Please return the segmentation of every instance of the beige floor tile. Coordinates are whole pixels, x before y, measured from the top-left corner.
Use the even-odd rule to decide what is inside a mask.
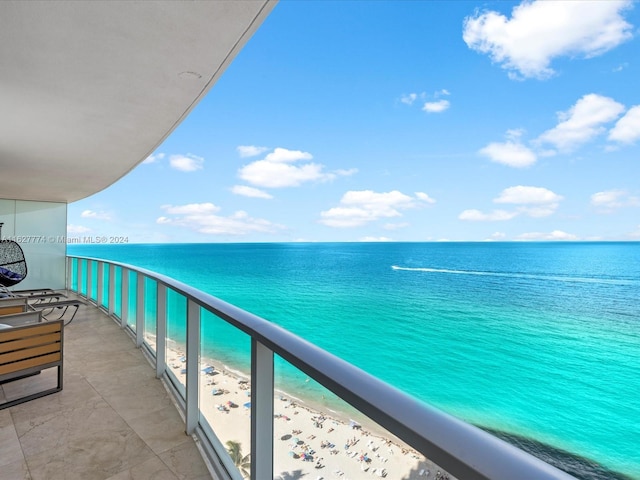
[[[203,480],[211,478],[209,473],[194,442],[185,442],[176,447],[169,450],[159,455],[162,460],[176,475],[181,480]]]
[[[0,466],[0,477],[3,480],[33,480],[29,473],[26,462],[23,458],[21,458]],[[0,447],[0,453],[2,450]]]
[[[175,408],[172,404],[160,410],[145,414],[129,420],[128,423],[156,454],[159,454],[176,447],[186,442],[194,442],[185,432],[185,426],[181,418],[175,417]]]
[[[142,463],[108,478],[107,480],[178,480],[178,478],[158,457],[154,457]]]
[[[64,346],[64,378],[63,391],[0,411],[0,480],[199,480],[211,477],[193,439],[184,433],[184,423],[162,383],[155,378],[155,371],[127,334],[115,323],[95,307],[87,306],[82,308],[72,323],[65,329]],[[24,384],[15,383],[7,388],[7,393],[13,396],[48,379],[44,373],[31,381],[25,378]]]

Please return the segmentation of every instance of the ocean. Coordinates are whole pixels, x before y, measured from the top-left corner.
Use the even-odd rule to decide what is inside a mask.
[[[68,254],[115,260],[153,270],[186,283],[280,325],[429,404],[509,440],[583,479],[640,478],[640,243],[581,242],[487,243],[322,243],[69,245]]]

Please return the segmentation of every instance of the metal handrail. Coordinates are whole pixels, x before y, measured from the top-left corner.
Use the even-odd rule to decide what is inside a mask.
[[[448,472],[461,479],[530,480],[558,479],[574,479],[570,475],[494,436],[418,400],[338,357],[303,339],[279,326],[181,282],[161,274],[120,262],[104,260],[89,257],[67,256],[72,258],[114,265],[143,275],[176,292],[244,332],[257,342],[283,358],[310,377]],[[267,421],[273,421],[273,415]]]

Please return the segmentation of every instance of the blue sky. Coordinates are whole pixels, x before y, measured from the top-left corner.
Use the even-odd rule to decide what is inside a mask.
[[[68,206],[68,236],[124,236],[131,243],[190,242],[390,241],[640,240],[640,5],[625,1],[509,2],[440,1],[284,1],[280,2],[202,102],[153,155],[110,188]]]

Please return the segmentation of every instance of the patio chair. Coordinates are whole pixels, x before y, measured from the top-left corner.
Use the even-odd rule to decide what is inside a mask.
[[[25,259],[23,250],[17,242],[10,240],[2,240],[1,232],[3,223],[0,223],[0,285],[4,287],[11,287],[21,282],[27,275],[27,265]]]

